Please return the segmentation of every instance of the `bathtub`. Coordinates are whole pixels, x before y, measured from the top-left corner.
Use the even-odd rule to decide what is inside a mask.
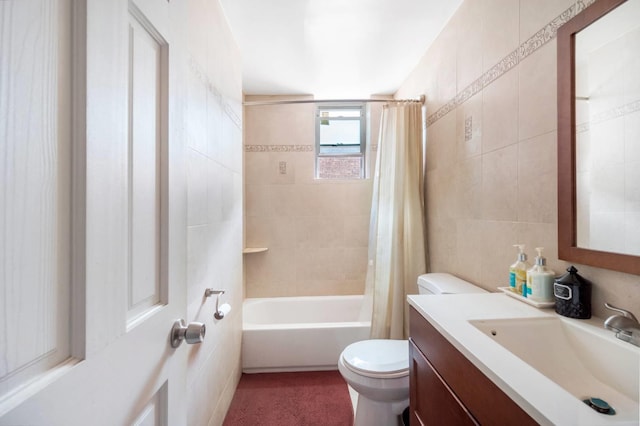
[[[243,304],[242,361],[243,373],[295,371],[336,370],[339,356],[344,348],[351,343],[369,338],[370,321],[359,321],[364,296],[346,296],[281,297],[273,298],[246,298]]]

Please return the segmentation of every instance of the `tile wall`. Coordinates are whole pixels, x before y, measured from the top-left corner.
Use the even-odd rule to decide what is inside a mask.
[[[372,182],[370,178],[359,180],[318,180],[314,178],[315,140],[315,104],[289,104],[285,105],[246,106],[244,110],[245,212],[245,247],[266,247],[269,251],[244,255],[246,297],[260,297],[359,294],[363,294],[367,260],[368,232]],[[372,104],[370,115],[370,140],[377,146],[380,104]],[[251,96],[246,101],[270,100],[275,98]],[[369,151],[369,159],[375,155],[376,151]]]
[[[243,297],[242,257],[242,91],[240,55],[218,1],[188,0],[187,5],[187,50],[184,54],[184,118],[182,123],[187,139],[187,289],[187,317],[189,321],[204,322],[207,327],[206,339],[199,345],[188,345],[188,373],[186,379],[188,393],[185,398],[189,425],[221,425],[232,398],[241,373],[240,356],[242,321],[241,309]],[[223,301],[231,304],[232,310],[222,321],[213,320],[215,300],[203,298],[206,287],[224,290]]]
[[[516,252],[512,244],[525,243],[530,257],[534,256],[534,247],[543,246],[550,267],[559,274],[570,265],[557,257],[557,167],[556,47],[555,34],[557,28],[593,1],[551,0],[466,0],[453,17],[396,94],[399,99],[420,93],[427,94],[427,218],[432,271],[451,272],[493,291],[507,283],[509,265],[515,260]],[[605,301],[640,313],[640,277],[577,264],[581,273],[594,282],[593,307],[595,316],[606,316]]]

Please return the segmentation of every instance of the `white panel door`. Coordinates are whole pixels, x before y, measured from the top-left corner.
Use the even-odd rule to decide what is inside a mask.
[[[11,332],[0,337],[0,425],[186,425],[185,394],[187,351],[185,345],[175,349],[170,346],[170,330],[175,320],[186,317],[186,195],[184,147],[175,124],[177,104],[172,87],[180,68],[174,63],[175,51],[169,18],[178,4],[164,0],[1,0],[0,5],[0,90],[0,161],[5,189],[0,195],[2,241],[0,325]]]

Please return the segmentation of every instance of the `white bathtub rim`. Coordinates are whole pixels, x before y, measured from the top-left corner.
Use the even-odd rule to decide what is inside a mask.
[[[361,318],[361,309],[365,295],[336,295],[334,296],[306,296],[284,297],[252,298],[245,299],[243,303],[243,329],[279,329],[309,327],[305,324],[312,324],[316,327],[324,326],[335,327],[331,324],[339,324],[343,326],[347,323],[354,324],[370,323],[370,317]],[[347,310],[342,310],[348,306]]]
[[[325,295],[321,296],[287,296],[265,297],[261,297],[245,298],[243,303],[255,303],[263,301],[267,302],[270,301],[274,301],[291,300],[295,299],[303,301],[312,301],[328,299],[328,300],[338,298],[361,299],[365,297],[362,293],[358,295],[333,295],[329,296]]]
[[[292,330],[315,329],[321,328],[326,329],[352,327],[371,327],[371,321],[360,322],[358,321],[351,321],[347,322],[335,322],[313,323],[301,323],[269,324],[261,324],[243,323],[243,331],[282,330]]]

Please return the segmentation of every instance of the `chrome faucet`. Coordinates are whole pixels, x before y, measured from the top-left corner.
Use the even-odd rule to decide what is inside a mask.
[[[640,346],[640,324],[635,316],[630,312],[620,308],[618,308],[607,303],[605,303],[605,307],[611,310],[620,313],[611,316],[604,321],[604,328],[614,331],[617,338],[630,343],[636,346]]]

